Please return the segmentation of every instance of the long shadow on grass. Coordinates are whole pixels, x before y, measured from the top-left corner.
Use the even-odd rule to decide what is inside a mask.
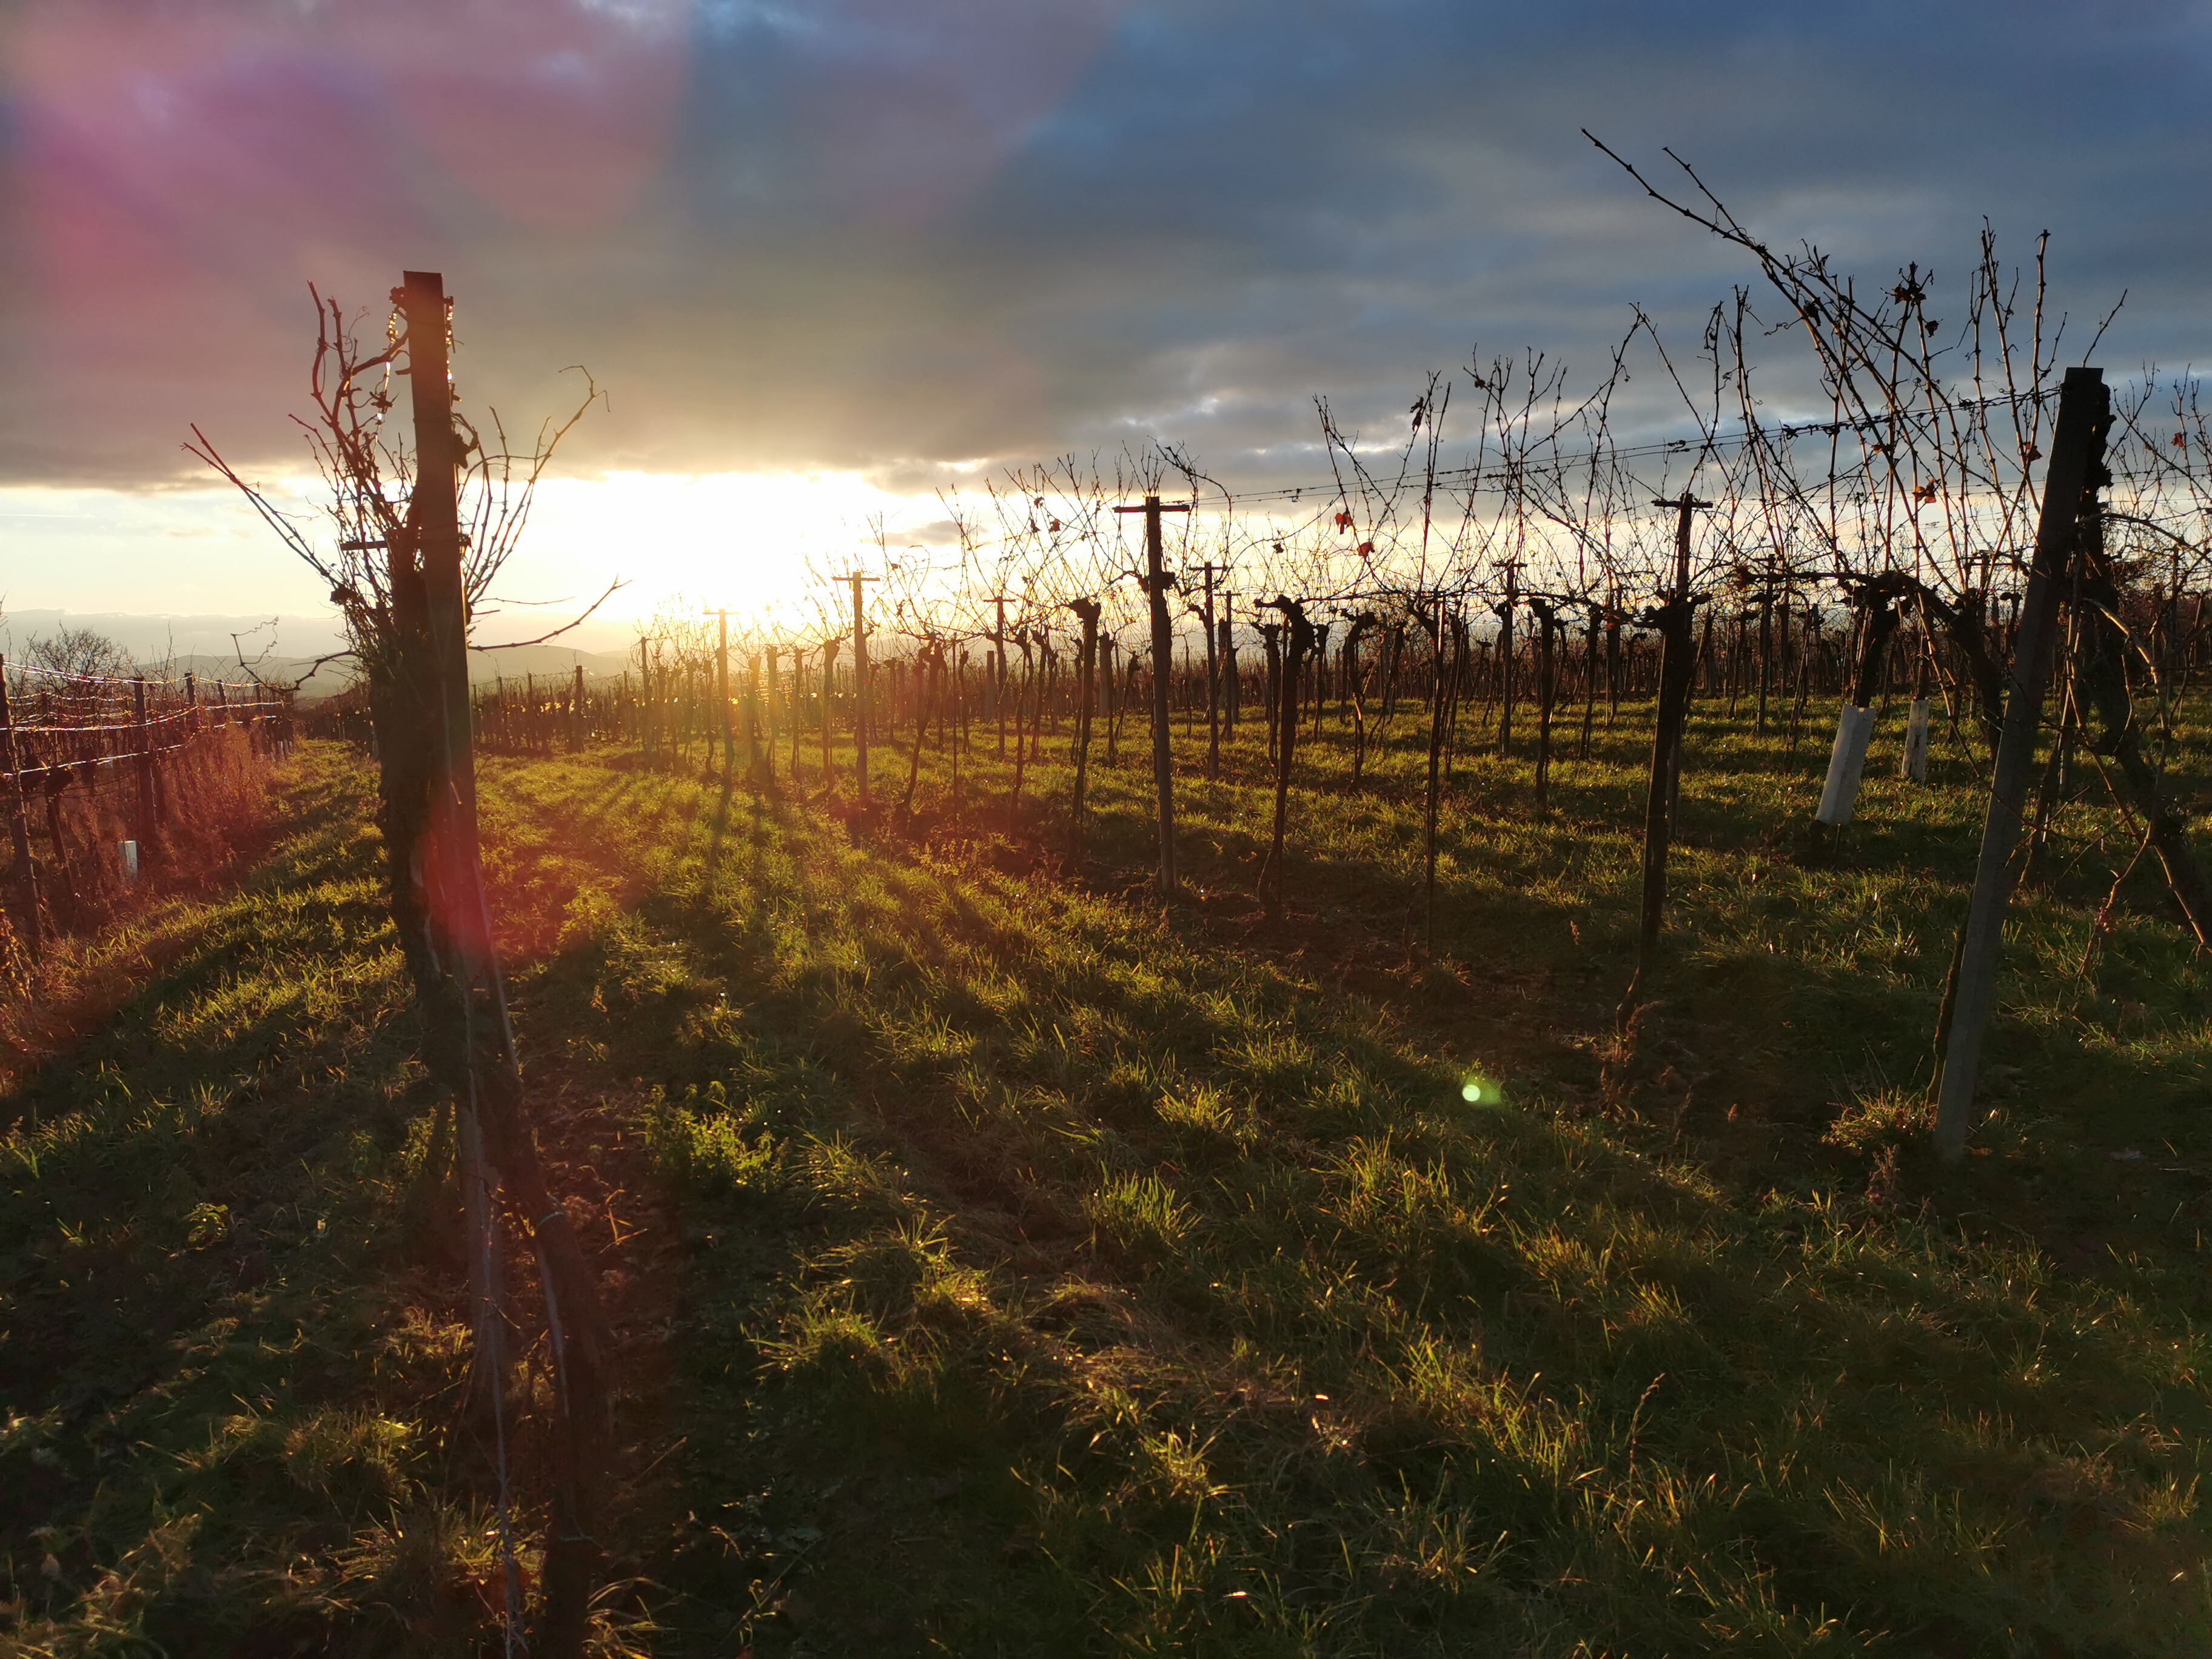
[[[1260,1654],[1305,1645],[1394,1654],[1594,1644],[1638,1652],[1834,1640],[1893,1650],[2140,1650],[2197,1620],[2172,1575],[2203,1543],[2202,1522],[2160,1495],[2193,1477],[2207,1419],[2185,1316],[2051,1273],[2033,1253],[1816,1190],[1741,1206],[1590,1122],[1467,1108],[1455,1073],[1337,1001],[1088,897],[857,849],[801,812],[768,811],[744,854],[708,874],[682,860],[634,913],[548,967],[547,993],[627,1066],[671,1090],[656,1129],[697,1246],[684,1316],[691,1512],[674,1565],[702,1632],[782,1651],[789,1623],[710,1620],[703,1607],[758,1579],[814,1647],[1087,1651],[1109,1644]],[[1836,1000],[1856,976],[1781,962],[1758,1001]],[[1893,990],[1847,1015],[1893,1022]]]
[[[723,1070],[683,1111],[687,1224],[702,1246],[685,1314],[694,1420],[744,1425],[688,1452],[698,1529],[678,1566],[702,1602],[753,1577],[808,1590],[818,1632],[902,1653],[930,1639],[1008,1644],[1156,1631],[1254,1653],[1315,1622],[1382,1652],[1429,1651],[1429,1639],[1527,1641],[1551,1625],[1654,1650],[1831,1616],[1857,1636],[1980,1641],[2025,1627],[2071,1644],[2094,1626],[2094,1588],[2077,1573],[2053,1602],[2050,1562],[2070,1559],[2068,1524],[2036,1506],[2066,1422],[2175,1409],[2156,1344],[2048,1309],[1927,1230],[1798,1205],[1748,1215],[1576,1125],[1439,1109],[1453,1079],[1292,998],[1267,998],[1164,1030],[1146,997],[1073,1064],[1054,1058],[1039,1027],[1097,1002],[1098,979],[1042,970],[1024,1012],[978,1040],[1000,1094],[939,1089],[878,1044],[904,988],[830,979],[732,1045],[684,1044],[680,1027],[623,1013],[599,1032],[675,1078]],[[1404,1573],[1405,1526],[1498,1540],[1483,1594]],[[652,903],[641,919],[745,985],[773,979],[742,939],[712,943],[712,909]],[[951,878],[932,906],[908,891],[913,935],[1004,927],[998,893]],[[2005,1370],[2019,1343],[2043,1344],[2091,1394],[2038,1394]],[[1146,959],[1193,1000],[1240,975],[1157,950]],[[1953,1564],[1985,1528],[2007,1540],[1966,1598]],[[1198,1552],[1183,1589],[1141,1590],[1175,1542]],[[1039,958],[1069,921],[1044,902],[1029,917]],[[1960,1510],[1934,1509],[1927,1480],[1970,1491]],[[1704,1471],[1712,1501],[1685,1497],[1677,1471]],[[1993,1445],[1979,1410],[2021,1425]],[[820,1029],[841,1019],[850,1042],[825,1049]]]
[[[451,1382],[450,1354],[424,1353],[381,1328],[389,1283],[372,1290],[362,1271],[392,1252],[392,1162],[407,1130],[410,1076],[402,988],[377,912],[378,852],[357,788],[308,763],[312,776],[290,792],[291,834],[240,892],[196,908],[191,948],[154,975],[84,1050],[34,1078],[20,1101],[27,1115],[0,1148],[1,1400],[10,1425],[0,1457],[11,1491],[0,1534],[13,1568],[14,1628],[30,1643],[106,1640],[185,1655],[465,1644],[472,1619],[401,1632],[355,1611],[331,1552],[422,1503],[426,1429],[413,1411]],[[384,1590],[387,1607],[423,1607],[396,1582]]]

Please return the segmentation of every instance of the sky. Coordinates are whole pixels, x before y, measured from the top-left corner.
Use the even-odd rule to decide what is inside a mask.
[[[1810,240],[1877,279],[1913,259],[1960,290],[1984,217],[2017,261],[2049,230],[2053,305],[2082,336],[2125,293],[2099,357],[2114,374],[2212,356],[2203,273],[2212,265],[2212,4],[2118,0],[1977,3],[1495,3],[1475,0],[14,0],[0,32],[0,608],[143,612],[327,612],[313,579],[180,447],[193,424],[277,495],[312,505],[297,427],[315,327],[310,282],[380,329],[403,269],[441,270],[456,301],[457,379],[466,407],[525,428],[574,402],[580,364],[607,395],[572,435],[504,586],[549,601],[625,576],[611,618],[670,604],[787,605],[872,533],[929,541],[945,516],[938,498],[1027,462],[1182,444],[1214,475],[1248,487],[1323,477],[1313,398],[1362,434],[1395,431],[1427,372],[1529,346],[1595,374],[1637,304],[1690,346],[1710,307],[1757,276],[1741,253],[1655,205],[1581,134],[1661,169],[1670,145],[1771,240]]]

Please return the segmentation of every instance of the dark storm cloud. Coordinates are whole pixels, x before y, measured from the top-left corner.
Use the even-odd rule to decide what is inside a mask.
[[[287,453],[282,412],[299,406],[309,277],[374,310],[402,265],[437,265],[459,296],[464,394],[518,411],[551,405],[562,364],[586,362],[614,398],[576,453],[588,465],[678,471],[858,465],[910,484],[944,462],[1182,440],[1226,471],[1295,465],[1322,392],[1356,424],[1397,419],[1425,369],[1530,343],[1595,368],[1638,301],[1692,340],[1705,308],[1753,274],[1744,259],[1647,201],[1578,134],[1587,125],[1642,162],[1673,144],[1766,234],[1813,237],[1874,278],[1912,258],[1959,277],[1986,212],[2016,258],[2051,228],[2058,301],[2081,316],[2131,290],[2104,360],[2203,356],[2209,22],[2203,5],[1477,5],[863,0],[500,0],[354,7],[34,3],[8,23],[3,470],[11,478],[157,480],[173,474],[188,420],[256,456]]]

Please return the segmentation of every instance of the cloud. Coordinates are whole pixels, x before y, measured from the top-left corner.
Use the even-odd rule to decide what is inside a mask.
[[[562,404],[561,367],[586,362],[613,399],[579,432],[574,466],[665,471],[840,468],[911,488],[982,457],[1018,459],[1176,438],[1221,468],[1267,475],[1308,457],[1317,392],[1355,426],[1395,421],[1425,369],[1530,343],[1595,368],[1637,301],[1691,338],[1707,307],[1754,275],[1740,255],[1649,202],[1579,136],[1586,125],[1644,163],[1672,144],[1765,234],[1816,240],[1874,278],[1912,258],[1961,277],[1985,212],[2017,258],[2051,228],[2057,302],[2082,318],[2131,291],[2106,360],[2202,354],[2195,292],[2207,253],[2206,8],[2197,4],[1868,4],[1826,13],[1752,4],[1513,6],[1433,0],[413,0],[383,7],[30,0],[9,13],[0,478],[141,483],[174,476],[189,422],[252,459],[295,455],[313,278],[382,320],[383,293],[404,267],[442,269],[458,300],[463,395],[516,417]]]

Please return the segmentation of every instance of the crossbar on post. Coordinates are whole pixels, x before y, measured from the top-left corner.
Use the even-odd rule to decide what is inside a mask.
[[[1190,503],[1164,504],[1158,494],[1146,494],[1141,505],[1117,505],[1116,514],[1142,513],[1145,518],[1146,569],[1142,580],[1149,599],[1152,675],[1153,750],[1158,846],[1158,890],[1163,899],[1172,896],[1177,887],[1175,848],[1170,717],[1170,678],[1172,668],[1172,633],[1166,594],[1176,580],[1164,570],[1161,520],[1164,514],[1191,512]]]

